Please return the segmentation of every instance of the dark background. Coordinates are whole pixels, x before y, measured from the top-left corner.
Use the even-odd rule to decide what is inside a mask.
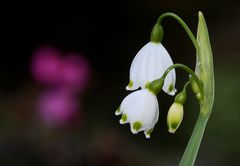
[[[185,114],[183,123],[175,135],[167,133],[166,118],[167,111],[174,99],[163,93],[159,94],[160,117],[150,140],[146,140],[142,133],[135,135],[131,134],[128,125],[122,126],[118,123],[119,118],[114,116],[115,110],[125,96],[130,93],[124,89],[128,82],[130,64],[135,55],[149,40],[151,29],[159,15],[168,11],[174,12],[184,19],[194,33],[196,33],[197,23],[197,14],[200,9],[203,13],[208,26],[212,48],[215,68],[216,86],[215,105],[204,136],[197,159],[196,165],[239,165],[240,161],[238,156],[240,152],[239,89],[240,78],[239,74],[240,68],[239,64],[240,42],[240,10],[239,1],[235,0],[221,1],[165,1],[147,0],[141,1],[134,0],[126,2],[90,2],[86,3],[82,1],[75,5],[62,4],[65,7],[58,7],[59,3],[53,4],[46,3],[32,4],[13,4],[3,7],[6,10],[2,16],[2,50],[0,60],[0,165],[125,165],[151,166],[158,165],[177,165],[180,159],[192,131],[198,112],[198,107],[192,94],[185,106]],[[90,62],[92,69],[92,78],[88,89],[85,93],[82,101],[84,116],[83,122],[69,127],[57,129],[48,129],[35,119],[33,107],[33,101],[42,89],[35,83],[30,74],[29,65],[32,53],[37,47],[47,44],[58,48],[63,52],[73,51],[86,55]],[[177,22],[170,18],[165,20],[163,24],[165,32],[163,44],[171,55],[174,63],[183,63],[194,69],[195,64],[195,50],[189,38]],[[177,70],[177,89],[180,89],[187,79],[187,74]]]

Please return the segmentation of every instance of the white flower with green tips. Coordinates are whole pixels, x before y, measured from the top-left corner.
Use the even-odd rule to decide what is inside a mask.
[[[150,135],[153,130],[154,127],[158,120],[159,114],[159,110],[158,103],[156,95],[147,89],[142,89],[144,90],[139,90],[132,93],[125,97],[117,111],[116,110],[115,115],[119,115],[123,114],[120,120],[120,124],[123,124],[130,123],[130,128],[132,133],[135,134],[143,130],[146,138],[150,138]]]
[[[156,79],[161,78],[166,69],[172,65],[173,65],[173,62],[169,54],[162,44],[159,42],[160,43],[153,42],[149,42],[139,51],[133,60],[130,69],[130,81],[127,87],[125,88],[128,90],[135,90],[139,88],[140,87],[143,89],[147,87],[152,81]],[[170,95],[174,95],[176,90],[175,91],[175,87],[176,77],[175,70],[172,70],[167,76],[164,83],[163,87],[163,91],[169,94]]]

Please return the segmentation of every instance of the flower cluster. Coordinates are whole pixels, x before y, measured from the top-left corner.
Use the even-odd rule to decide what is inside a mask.
[[[200,108],[199,116],[188,144],[179,165],[193,165],[202,139],[205,128],[213,107],[215,90],[212,51],[206,23],[203,14],[199,12],[199,19],[197,33],[197,37],[195,37],[190,29],[184,21],[177,15],[169,11],[159,16],[155,25],[153,26],[150,37],[151,41],[144,46],[137,54],[133,60],[130,70],[130,80],[128,85],[125,89],[130,90],[136,90],[136,91],[130,94],[124,99],[115,113],[115,115],[121,115],[120,124],[130,123],[130,127],[133,134],[144,131],[145,137],[149,138],[152,131],[159,118],[159,110],[158,101],[156,95],[162,90],[168,94],[173,96],[176,92],[175,85],[176,79],[175,68],[179,68],[182,69],[189,74],[188,80],[185,84],[182,91],[177,94],[174,101],[169,110],[167,116],[167,121],[168,131],[174,134],[179,127],[183,119],[184,113],[184,108],[183,106],[187,97],[187,88],[190,86],[199,104]],[[162,24],[163,19],[169,17],[175,19],[182,27],[186,32],[191,40],[196,50],[196,56],[197,54],[195,71],[192,70],[184,64],[173,64],[172,60],[168,53],[161,43],[164,34],[164,30]],[[141,90],[137,90],[140,86]]]
[[[45,46],[38,49],[33,53],[32,61],[31,66],[31,71],[34,78],[37,82],[47,88],[40,96],[37,103],[37,108],[40,118],[44,123],[50,127],[59,127],[64,125],[70,121],[78,113],[79,105],[78,96],[82,94],[86,88],[90,77],[90,68],[89,64],[87,60],[84,56],[74,53],[68,54],[63,56],[58,50],[52,47]]]
[[[151,41],[144,46],[137,54],[134,58],[131,65],[130,70],[130,79],[129,83],[125,89],[132,91],[137,90],[130,94],[124,99],[115,113],[115,115],[122,115],[120,122],[121,124],[130,123],[131,132],[135,134],[141,131],[144,131],[145,137],[149,138],[152,131],[159,118],[159,110],[158,101],[156,95],[162,90],[166,93],[172,96],[175,95],[176,91],[175,85],[176,81],[176,77],[175,68],[181,68],[190,74],[189,80],[184,86],[183,90],[175,97],[175,101],[170,108],[168,113],[167,120],[168,129],[170,133],[175,133],[179,126],[183,118],[183,105],[185,102],[187,95],[186,90],[189,84],[191,85],[192,89],[195,94],[197,99],[200,101],[202,100],[202,91],[201,93],[202,86],[200,81],[196,75],[191,69],[186,66],[182,64],[174,64],[169,54],[162,44],[161,42],[164,33],[161,24],[161,18],[154,26],[151,33]]]
[[[145,137],[149,138],[152,131],[159,118],[159,109],[158,102],[155,91],[151,87],[151,83],[155,80],[162,77],[164,73],[169,67],[173,65],[173,62],[168,52],[160,42],[159,43],[151,41],[144,46],[137,54],[133,60],[130,69],[130,80],[128,85],[126,88],[127,90],[137,90],[132,93],[127,96],[122,102],[120,106],[115,113],[115,115],[122,115],[120,122],[121,124],[130,123],[130,127],[133,134],[135,134],[141,131],[144,131]],[[159,87],[165,92],[170,95],[175,95],[176,90],[175,87],[176,77],[175,70],[172,70],[165,78],[163,84]],[[142,89],[138,90],[139,87]]]

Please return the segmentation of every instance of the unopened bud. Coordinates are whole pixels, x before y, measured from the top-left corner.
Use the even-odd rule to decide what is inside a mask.
[[[170,108],[168,112],[167,118],[167,122],[168,130],[170,133],[175,133],[175,132],[178,128],[180,125],[182,121],[184,112],[183,111],[183,105],[179,103],[174,102]]]
[[[202,94],[200,88],[196,82],[192,77],[189,77],[190,83],[192,90],[196,96],[196,97],[199,101],[202,100]]]

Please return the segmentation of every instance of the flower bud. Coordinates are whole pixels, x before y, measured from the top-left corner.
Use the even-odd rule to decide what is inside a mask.
[[[167,118],[167,122],[168,130],[170,133],[175,133],[176,129],[177,130],[181,123],[183,118],[183,105],[179,103],[174,102],[170,108],[168,112]]]
[[[192,77],[189,77],[191,87],[193,92],[195,93],[196,97],[199,101],[202,100],[202,94],[200,88],[196,82]]]

